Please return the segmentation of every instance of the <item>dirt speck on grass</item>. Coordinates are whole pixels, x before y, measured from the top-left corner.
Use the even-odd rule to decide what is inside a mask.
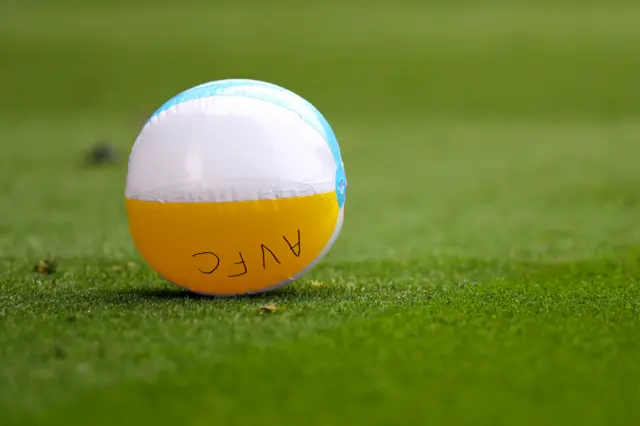
[[[36,273],[45,275],[49,275],[54,274],[57,270],[57,266],[58,266],[56,261],[51,259],[40,259],[36,264],[33,269]]]
[[[138,267],[138,264],[134,262],[130,261],[125,264],[114,265],[110,268],[115,271],[122,271],[130,269],[134,269]]]
[[[268,304],[261,307],[260,306],[259,313],[264,314],[268,314],[276,312],[279,308],[276,305],[272,304]]]
[[[109,141],[99,140],[90,147],[85,157],[85,164],[89,166],[94,166],[109,165],[117,163],[119,158],[118,151]]]

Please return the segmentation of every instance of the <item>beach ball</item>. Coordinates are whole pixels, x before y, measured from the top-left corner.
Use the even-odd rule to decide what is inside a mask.
[[[152,114],[135,141],[129,157],[125,194],[126,210],[133,243],[148,265],[167,281],[194,292],[213,295],[234,295],[269,291],[292,282],[315,266],[330,250],[342,228],[347,183],[339,146],[333,131],[323,115],[309,102],[293,92],[276,85],[255,80],[231,79],[210,82],[191,88],[173,97]]]

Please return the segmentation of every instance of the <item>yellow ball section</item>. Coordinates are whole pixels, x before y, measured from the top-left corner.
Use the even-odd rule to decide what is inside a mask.
[[[268,200],[228,202],[162,202],[125,199],[131,234],[136,248],[154,270],[165,279],[191,291],[214,295],[232,295],[259,292],[287,282],[301,272],[320,256],[332,237],[340,214],[335,192],[307,196]]]

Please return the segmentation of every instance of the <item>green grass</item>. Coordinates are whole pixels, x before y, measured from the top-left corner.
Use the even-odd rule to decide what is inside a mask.
[[[4,82],[0,110],[0,420],[1,425],[226,424],[366,425],[415,424],[477,425],[628,425],[640,422],[640,167],[640,6],[635,1],[410,1],[382,2],[326,0],[313,6],[282,0],[233,6],[233,2],[106,1],[99,4],[72,1],[4,1],[0,15],[0,81]],[[290,287],[271,294],[228,299],[198,298],[166,284],[144,265],[129,239],[123,199],[127,152],[149,113],[177,92],[206,80],[243,76],[272,81],[297,91],[323,110],[340,139],[349,182],[345,227],[333,250],[317,269]],[[93,141],[106,138],[122,151],[120,165],[84,168],[79,159]],[[58,259],[58,271],[50,276],[32,272],[37,260],[50,257]],[[258,311],[266,303],[279,308],[269,315]]]

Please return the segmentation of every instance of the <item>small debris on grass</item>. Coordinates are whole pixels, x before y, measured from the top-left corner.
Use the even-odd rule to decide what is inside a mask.
[[[118,154],[116,148],[110,143],[106,141],[100,140],[95,143],[90,149],[87,154],[85,159],[87,164],[92,166],[101,165],[113,164],[117,162],[118,158]]]
[[[261,313],[263,313],[267,314],[272,313],[278,310],[278,306],[272,304],[268,304],[263,306],[259,309],[260,314]]]
[[[56,343],[53,347],[52,354],[54,358],[58,358],[58,359],[62,358],[66,358],[67,354],[67,351],[61,346],[57,344]]]
[[[131,262],[128,262],[124,265],[115,265],[110,269],[117,271],[121,271],[129,269],[134,269],[138,267],[138,264],[130,261]]]
[[[46,275],[50,275],[56,272],[57,268],[57,261],[50,259],[40,259],[34,267],[34,272]]]
[[[316,287],[321,287],[325,285],[325,283],[321,281],[316,280],[312,280],[311,282],[311,286]]]

